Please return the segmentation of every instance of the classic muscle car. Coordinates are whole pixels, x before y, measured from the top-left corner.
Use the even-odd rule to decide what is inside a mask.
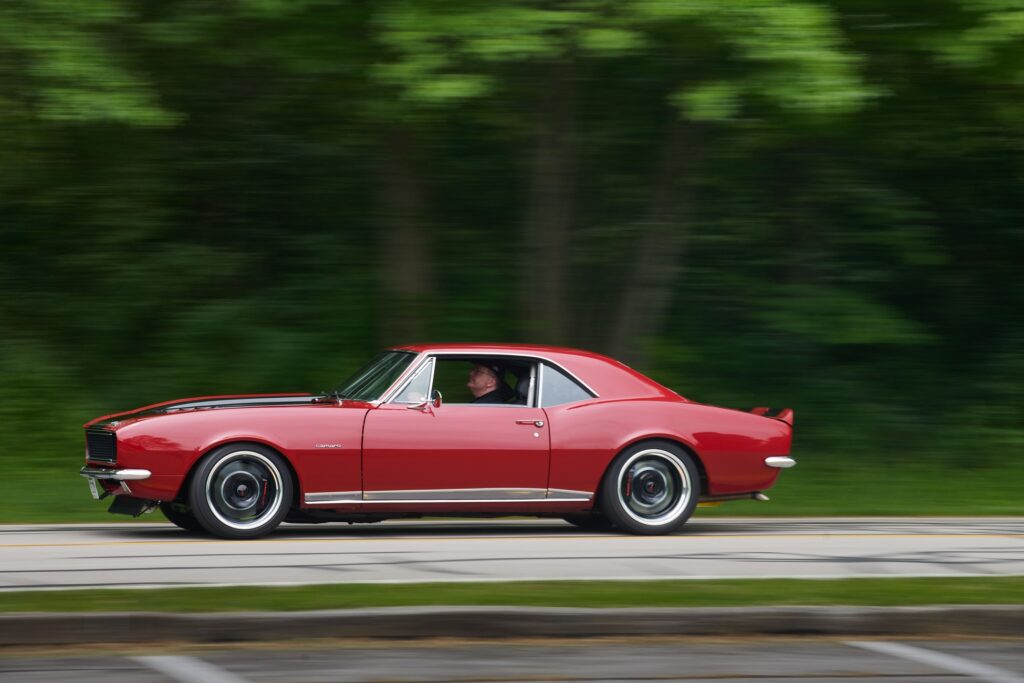
[[[685,523],[699,502],[756,498],[764,501],[781,468],[790,467],[793,412],[759,407],[748,412],[705,405],[689,400],[613,359],[585,351],[543,346],[491,344],[443,344],[394,347],[381,353],[332,391],[316,394],[218,396],[172,401],[99,418],[86,424],[86,477],[95,498],[113,496],[110,512],[137,515],[159,507],[174,525],[227,538],[250,538],[267,534],[283,522],[368,522],[400,517],[525,515],[563,518],[583,528],[615,528],[638,534],[667,534]]]

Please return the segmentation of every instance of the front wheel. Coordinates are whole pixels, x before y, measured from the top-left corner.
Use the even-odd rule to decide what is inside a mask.
[[[193,513],[201,526],[213,535],[228,539],[243,539],[263,536],[274,530],[288,514],[293,494],[293,482],[288,468],[282,457],[270,449],[256,444],[232,444],[216,449],[205,457],[196,472],[190,485],[190,501]]]
[[[661,441],[650,441],[627,448],[613,462],[603,480],[601,494],[601,508],[615,526],[632,533],[649,535],[671,533],[687,521],[695,509],[700,493],[700,478],[692,457],[675,443]]]

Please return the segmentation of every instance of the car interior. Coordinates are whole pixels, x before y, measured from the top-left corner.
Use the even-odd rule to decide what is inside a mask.
[[[514,394],[506,403],[514,405],[531,405],[531,378],[535,376],[535,361],[525,359],[501,357],[483,357],[441,356],[436,358],[433,387],[441,392],[444,403],[457,404],[471,404],[474,398],[466,385],[469,372],[474,364],[483,361],[500,363],[505,369],[504,382],[514,390]]]

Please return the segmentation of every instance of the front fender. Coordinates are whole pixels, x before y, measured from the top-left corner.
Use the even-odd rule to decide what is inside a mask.
[[[155,482],[160,476],[159,499],[166,501],[169,489],[177,495],[188,474],[205,454],[225,444],[240,442],[258,443],[277,451],[290,462],[297,479],[296,487],[301,495],[310,489],[320,491],[357,491],[361,489],[362,426],[367,408],[340,407],[336,403],[298,406],[208,410],[162,415],[117,429],[120,465],[150,469]]]

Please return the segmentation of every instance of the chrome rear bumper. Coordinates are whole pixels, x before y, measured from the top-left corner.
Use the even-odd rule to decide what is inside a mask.
[[[793,458],[786,456],[774,456],[765,458],[765,465],[775,468],[791,468],[797,463]]]

